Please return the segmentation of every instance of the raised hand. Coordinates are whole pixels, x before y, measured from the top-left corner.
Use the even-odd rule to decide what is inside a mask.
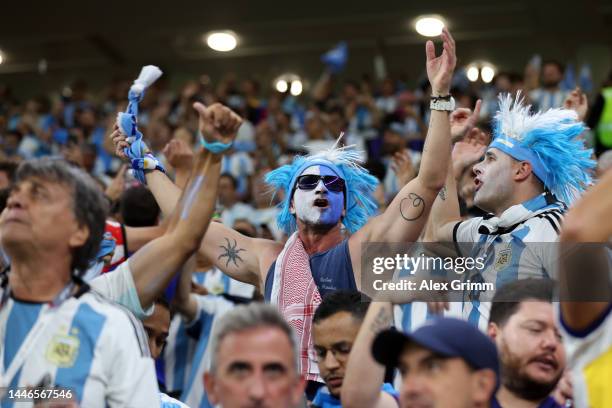
[[[125,153],[125,148],[129,148],[129,144],[126,139],[126,135],[123,134],[119,128],[119,127],[116,123],[113,127],[113,131],[109,137],[112,141],[115,148],[115,155],[120,158],[124,160],[129,160]]]
[[[108,186],[105,191],[105,195],[113,202],[117,201],[119,199],[125,188],[125,174],[127,169],[127,165],[123,164],[111,182]]]
[[[557,384],[556,388],[550,395],[556,400],[559,405],[563,406],[567,406],[567,401],[573,399],[573,386],[572,382],[571,371],[566,369],[563,375]]]
[[[431,40],[426,42],[426,56],[427,60],[426,64],[427,74],[432,90],[432,95],[437,96],[444,96],[449,94],[451,82],[456,63],[455,41],[446,27],[442,31],[441,36],[443,43],[443,50],[441,55],[437,58],[434,44]]]
[[[452,112],[450,116],[451,134],[452,141],[456,142],[464,138],[467,133],[475,126],[479,119],[482,101],[478,99],[475,105],[473,113],[470,109],[464,108],[459,108]]]
[[[470,138],[469,140],[457,142],[453,147],[452,156],[453,171],[456,176],[462,173],[465,168],[480,160],[485,153],[487,146],[481,143],[475,138]]]
[[[413,164],[409,153],[405,150],[395,153],[392,159],[391,168],[397,176],[399,183],[399,185],[403,187],[405,185],[416,176],[416,170]]]
[[[163,153],[167,160],[167,161],[173,168],[191,171],[193,163],[193,150],[188,146],[186,142],[180,139],[173,139],[164,147]]]
[[[578,119],[581,121],[585,120],[588,108],[588,102],[586,94],[577,86],[566,98],[563,105],[565,109],[570,109],[575,111],[578,115]]]
[[[219,103],[215,103],[207,107],[200,102],[196,102],[192,105],[199,115],[199,129],[206,142],[211,143],[217,142],[227,144],[233,142],[237,134],[238,129],[242,123],[242,118],[230,109]]]

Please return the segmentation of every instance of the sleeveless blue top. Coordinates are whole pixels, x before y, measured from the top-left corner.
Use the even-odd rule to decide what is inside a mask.
[[[339,290],[357,290],[357,286],[355,280],[348,245],[348,238],[337,245],[326,251],[315,254],[310,257],[310,266],[314,280],[322,297],[329,293]],[[268,271],[265,281],[264,297],[266,302],[270,302],[276,261],[274,261]]]

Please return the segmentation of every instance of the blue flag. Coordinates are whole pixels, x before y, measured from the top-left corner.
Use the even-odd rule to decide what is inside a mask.
[[[347,62],[348,58],[348,48],[346,42],[342,41],[334,48],[330,50],[321,56],[321,61],[330,69],[332,73],[337,73],[341,72],[344,68]]]

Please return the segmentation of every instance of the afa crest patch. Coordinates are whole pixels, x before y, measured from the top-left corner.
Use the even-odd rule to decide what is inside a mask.
[[[498,252],[495,259],[494,269],[497,273],[507,267],[510,263],[512,258],[512,248],[509,244],[506,248]]]
[[[45,356],[47,360],[61,368],[72,367],[74,364],[80,348],[80,341],[77,336],[69,334],[56,334],[52,339],[48,345]]]

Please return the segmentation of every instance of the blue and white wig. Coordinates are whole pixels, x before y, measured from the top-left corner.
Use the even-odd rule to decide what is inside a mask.
[[[360,229],[377,210],[377,205],[372,195],[378,184],[378,179],[370,174],[360,164],[361,160],[359,151],[352,150],[353,146],[337,147],[340,138],[332,148],[315,154],[306,156],[296,156],[291,164],[284,165],[268,173],[265,178],[266,183],[272,187],[275,193],[282,189],[285,193],[285,198],[279,205],[280,211],[277,217],[278,226],[288,235],[297,230],[296,216],[290,213],[290,204],[297,179],[306,168],[313,166],[324,166],[330,169],[345,181],[345,216],[342,221],[349,232],[353,233]]]
[[[519,92],[515,100],[508,94],[499,96],[499,110],[494,118],[493,141],[488,148],[496,148],[520,161],[528,161],[531,165],[534,173],[548,190],[569,206],[592,182],[592,171],[596,165],[592,157],[592,149],[587,149],[583,139],[579,137],[586,129],[584,124],[577,120],[576,111],[565,109],[550,109],[545,112],[530,113],[531,106],[525,104]]]

